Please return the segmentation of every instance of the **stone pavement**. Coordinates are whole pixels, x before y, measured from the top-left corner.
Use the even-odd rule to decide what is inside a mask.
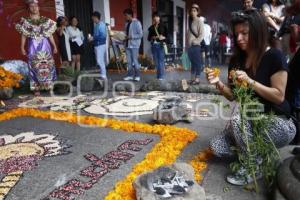
[[[91,179],[85,176],[81,176],[81,171],[92,165],[91,161],[87,160],[84,156],[89,154],[93,154],[99,158],[117,149],[118,146],[129,140],[143,140],[150,139],[154,140],[149,145],[139,146],[143,149],[139,152],[129,152],[134,156],[127,161],[125,165],[121,165],[119,169],[113,170],[101,177],[98,182],[90,189],[85,190],[84,194],[78,195],[74,195],[75,199],[89,200],[96,199],[102,199],[113,189],[116,182],[124,178],[130,172],[132,167],[143,159],[145,155],[154,145],[159,140],[158,136],[145,134],[136,134],[120,133],[120,131],[115,131],[111,129],[89,128],[84,128],[68,123],[25,117],[27,118],[18,118],[8,121],[0,122],[0,130],[1,135],[11,135],[15,136],[25,132],[34,132],[36,135],[41,134],[58,135],[57,139],[69,147],[64,150],[69,152],[68,154],[42,158],[42,160],[37,161],[37,165],[35,169],[24,172],[24,176],[21,179],[8,195],[6,200],[38,200],[46,198],[55,199],[50,197],[58,186],[62,186],[71,180],[77,179],[83,182],[87,182]]]
[[[182,71],[174,70],[174,69],[166,73],[166,75],[163,81],[158,81],[161,83],[165,86],[169,83],[179,82],[184,79],[188,81],[192,78],[189,71]],[[108,88],[110,91],[113,90],[113,84],[119,81],[121,81],[124,86],[124,83],[123,78],[126,77],[126,72],[121,72],[119,73],[115,71],[113,72],[108,72]],[[124,82],[130,83],[134,83],[136,87],[136,90],[138,90],[146,83],[152,82],[156,80],[156,73],[143,73],[142,71],[141,76],[141,81],[139,82],[132,82],[126,81]],[[223,66],[219,67],[221,71],[220,76],[221,80],[227,81],[227,67]],[[201,75],[201,82],[200,86],[203,86],[205,89],[208,85],[209,86],[207,81],[206,76],[203,72]],[[95,75],[99,75],[99,73],[97,70],[95,71],[86,72],[86,73]],[[81,87],[87,87],[89,88],[89,86],[85,86],[91,84],[91,82],[87,81],[88,82],[84,82],[84,77],[83,79],[84,85]],[[85,73],[83,77],[86,75]]]

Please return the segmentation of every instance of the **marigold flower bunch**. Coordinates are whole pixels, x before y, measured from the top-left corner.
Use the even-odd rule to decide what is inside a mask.
[[[211,69],[212,71],[213,69],[213,73],[215,77],[218,77],[220,74],[220,69],[216,67],[212,68],[208,67],[206,67],[205,66],[204,71],[207,75]]]
[[[19,87],[19,83],[22,78],[23,77],[19,74],[18,74],[5,70],[4,67],[0,66],[0,89],[6,88]]]
[[[229,79],[233,81],[233,84],[239,86],[243,88],[248,88],[250,87],[249,83],[245,80],[239,80],[236,76],[236,70],[231,70],[229,74]]]

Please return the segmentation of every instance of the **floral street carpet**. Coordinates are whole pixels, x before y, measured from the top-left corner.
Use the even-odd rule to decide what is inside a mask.
[[[160,166],[173,163],[187,145],[194,140],[197,135],[194,131],[184,128],[178,128],[173,126],[155,125],[111,119],[105,119],[89,116],[79,116],[71,113],[42,111],[28,108],[20,108],[0,114],[0,195],[0,199],[33,199],[51,200],[56,199],[68,200],[75,199],[103,199],[108,200],[135,199],[135,194],[131,183],[139,174],[156,168]],[[200,180],[199,172],[206,168],[206,154],[195,157],[191,163],[196,170],[198,175],[197,179]]]

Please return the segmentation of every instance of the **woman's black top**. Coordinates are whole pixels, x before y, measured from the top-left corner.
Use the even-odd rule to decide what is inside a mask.
[[[154,37],[158,36],[155,30],[155,25],[151,25],[148,29],[148,42],[149,40],[152,44],[154,41],[163,43],[166,42],[166,38],[165,40],[161,40],[157,39],[156,40],[152,40],[152,37]],[[157,31],[159,35],[162,35],[167,38],[168,33],[167,32],[167,28],[161,23],[159,23],[157,27]]]
[[[271,77],[276,73],[283,70],[288,72],[288,67],[286,58],[280,50],[273,48],[272,48],[265,52],[257,69],[255,75],[250,75],[254,73],[252,73],[244,67],[238,67],[239,70],[242,70],[246,72],[249,76],[251,78],[257,82],[258,82],[268,87],[271,87]],[[283,103],[279,105],[275,105],[275,104],[261,97],[257,94],[256,95],[256,96],[263,105],[264,103],[265,111],[266,113],[273,112],[277,115],[290,115],[291,111],[290,105],[289,104],[287,100],[283,100],[285,101]],[[237,69],[238,64],[232,60],[230,61],[228,72],[229,72],[233,69]],[[231,80],[228,82],[232,84]]]

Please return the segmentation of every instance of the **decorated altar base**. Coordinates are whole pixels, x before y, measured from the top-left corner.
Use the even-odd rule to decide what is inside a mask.
[[[141,124],[141,123],[72,115],[68,113],[43,111],[23,108],[9,111],[0,115],[0,172],[1,176],[0,191],[0,199],[46,199],[61,199],[65,200],[74,199],[135,199],[132,182],[139,174],[166,164],[174,163],[186,145],[194,140],[197,134],[191,130],[169,126]],[[197,174],[206,167],[205,162],[196,162],[193,167],[198,168]]]

